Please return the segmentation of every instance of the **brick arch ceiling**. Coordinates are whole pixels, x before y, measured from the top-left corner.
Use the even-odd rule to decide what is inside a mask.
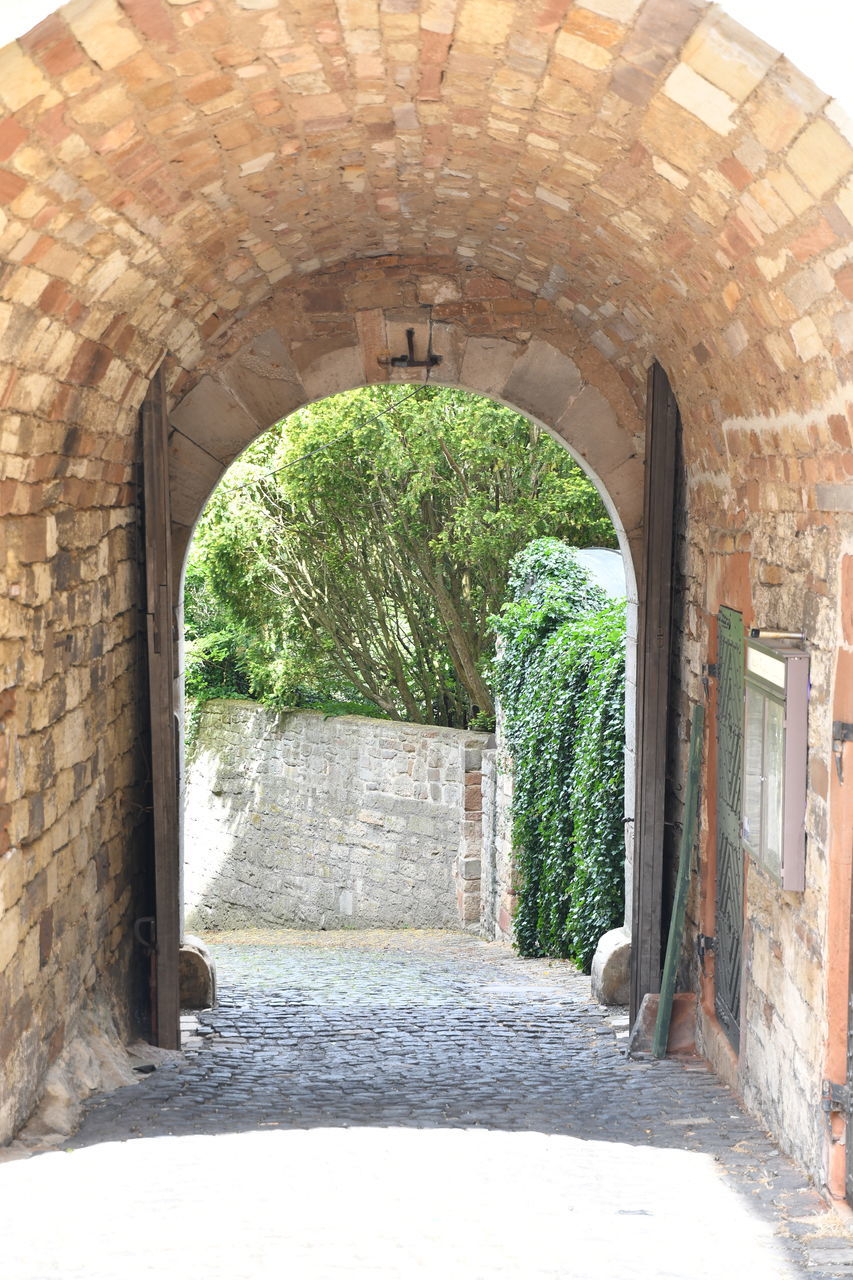
[[[175,398],[186,394],[250,316],[309,277],[376,257],[453,258],[460,280],[469,266],[555,313],[609,364],[639,408],[648,360],[658,354],[672,375],[687,420],[689,458],[711,472],[732,465],[727,430],[841,403],[850,378],[853,208],[850,127],[832,102],[770,47],[700,0],[126,0],[75,0],[0,53],[0,196],[2,397],[7,409],[73,425],[111,413],[109,433],[128,435],[149,373],[168,348]]]

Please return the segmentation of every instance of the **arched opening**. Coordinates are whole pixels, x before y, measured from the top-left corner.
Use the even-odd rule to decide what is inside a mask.
[[[469,666],[479,671],[491,638],[452,607],[450,620],[442,613],[443,589],[436,596],[422,586],[440,571],[453,596],[455,576],[470,574],[482,620],[500,610],[510,558],[535,536],[569,535],[575,544],[617,540],[605,514],[548,440],[538,440],[529,418],[486,411],[496,400],[453,397],[448,389],[434,388],[422,414],[435,433],[455,415],[456,432],[444,437],[429,468],[447,462],[446,482],[461,477],[454,501],[459,507],[472,488],[500,514],[508,531],[496,536],[497,556],[420,563],[417,574],[365,582],[364,592],[381,593],[384,618],[400,606],[404,628],[417,616],[424,627],[445,624],[455,672],[438,702],[431,685],[395,680],[416,635],[406,634],[407,648],[380,646],[384,677],[364,669],[369,656],[363,642],[343,668],[348,698],[374,695],[373,720],[328,720],[339,708],[327,700],[321,716],[292,707],[285,725],[259,706],[216,704],[205,721],[205,749],[190,776],[184,816],[184,896],[188,930],[235,928],[255,924],[335,928],[356,926],[468,928],[489,937],[509,935],[513,893],[508,850],[497,851],[495,832],[509,826],[507,785],[498,785],[494,742],[471,717],[473,699],[484,697],[465,675]],[[262,435],[225,474],[234,507],[219,505],[213,555],[232,572],[255,578],[250,539],[226,531],[235,518],[255,528],[258,558],[262,526],[280,539],[282,510],[267,439]],[[363,408],[354,415],[300,449],[281,454],[290,466],[317,465],[317,448],[322,451],[321,487],[338,470],[350,474],[353,430],[365,431]],[[384,439],[393,440],[397,406],[417,414],[418,384],[373,399],[379,412],[366,420],[373,434],[351,477],[365,475]],[[570,480],[580,507],[562,507],[554,497],[539,499],[529,477],[556,470],[567,495]],[[488,495],[471,454],[493,459],[495,477],[510,473],[494,500]],[[380,554],[400,563],[419,554],[407,533],[400,548],[387,537]],[[424,635],[419,672],[432,670],[441,654],[434,631]],[[628,763],[633,764],[633,699],[624,720]],[[620,595],[633,594],[631,617],[636,617],[635,576],[629,561]],[[351,535],[376,543],[375,514]],[[219,585],[235,610],[242,607],[244,590]],[[344,624],[357,629],[355,600],[344,603]],[[272,594],[257,607],[266,618],[278,607]],[[310,585],[295,572],[290,589],[300,593]],[[622,839],[624,803],[619,796],[616,822]],[[394,462],[410,474],[404,455],[393,449]],[[378,501],[387,502],[393,485],[380,487]],[[514,528],[511,505],[528,524]],[[438,600],[435,616],[423,614],[428,601]],[[276,429],[275,440],[287,438],[287,421]],[[573,450],[552,428],[549,433],[563,449]],[[278,558],[275,582],[289,572]],[[485,537],[486,526],[470,528],[473,538]],[[622,880],[626,870],[623,857],[613,874]],[[343,514],[334,504],[325,513],[336,520]],[[332,607],[326,585],[323,614]],[[470,455],[451,456],[460,445]]]

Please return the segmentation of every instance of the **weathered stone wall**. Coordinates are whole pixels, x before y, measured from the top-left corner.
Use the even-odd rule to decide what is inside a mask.
[[[0,459],[20,483],[1,481],[3,526],[0,532],[0,1023],[0,1143],[30,1115],[46,1072],[76,1035],[78,1020],[92,1001],[113,1006],[124,1034],[144,1008],[139,955],[133,945],[133,920],[146,909],[141,878],[146,864],[147,842],[144,683],[134,496],[128,443],[96,429],[76,435],[62,424],[48,421],[47,411],[23,424],[20,416],[5,414],[4,440],[20,431],[26,456]],[[87,456],[74,463],[62,450],[80,446]],[[104,402],[101,415],[115,419],[115,405]]]
[[[512,764],[498,733],[498,746],[494,749],[483,753],[482,779],[483,801],[483,862],[481,924],[484,937],[509,941],[513,938],[513,920],[516,896],[512,852],[511,812],[512,792]]]
[[[838,654],[845,637],[840,625],[838,587],[853,538],[851,507],[853,456],[846,444],[850,418],[839,401],[832,399],[811,411],[726,421],[723,439],[734,466],[729,474],[688,476],[691,523],[683,553],[686,591],[683,686],[685,739],[688,696],[703,697],[703,664],[716,658],[715,615],[722,604],[742,611],[746,626],[802,632],[810,652],[809,787],[806,820],[806,887],[803,893],[784,892],[750,856],[745,858],[745,914],[741,1050],[737,1064],[711,1019],[713,961],[705,981],[696,980],[704,995],[704,1046],[720,1072],[739,1083],[749,1105],[805,1165],[827,1177],[827,1126],[820,1102],[829,1015],[829,974],[834,964],[844,966],[831,917],[833,840],[838,855],[849,835],[838,828],[833,838],[829,787],[836,773],[832,755],[832,722],[839,714]],[[700,829],[703,873],[695,910],[698,928],[714,935],[715,818],[712,774],[706,780]],[[713,714],[717,691],[712,680],[708,689],[711,718],[705,756],[713,762]]]
[[[251,924],[308,925],[332,928],[372,926],[458,928],[479,923],[479,858],[471,847],[478,834],[466,828],[481,818],[466,801],[466,764],[476,768],[478,792],[480,755],[488,735],[351,716],[331,717],[304,711],[280,716],[250,702],[222,700],[205,704],[196,749],[188,776],[185,813],[185,902],[188,928],[221,928]]]

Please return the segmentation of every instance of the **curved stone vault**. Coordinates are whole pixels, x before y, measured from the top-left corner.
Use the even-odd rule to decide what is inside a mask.
[[[809,834],[814,850],[807,892],[794,903],[756,883],[750,940],[756,1022],[737,1067],[751,1103],[815,1171],[824,1158],[820,1131],[778,1084],[779,1053],[811,1088],[827,1068],[822,1046],[840,997],[823,979],[831,950],[847,937],[832,908],[839,804],[832,812],[831,720],[853,720],[853,626],[846,595],[852,584],[853,129],[836,105],[779,53],[701,0],[74,0],[0,53],[0,509],[0,659],[0,1007],[10,1010],[0,1040],[9,1086],[0,1096],[0,1138],[25,1116],[83,1001],[109,979],[127,1024],[135,1011],[131,923],[142,911],[147,826],[140,637],[138,411],[153,373],[163,362],[170,397],[173,511],[178,552],[220,472],[249,440],[298,403],[387,375],[380,360],[404,348],[406,327],[444,356],[434,377],[506,400],[559,433],[600,483],[627,548],[641,540],[645,372],[654,357],[665,367],[681,406],[685,473],[680,551],[679,716],[700,696],[715,610],[726,602],[753,624],[803,630],[813,649]],[[711,933],[713,812],[706,795],[702,883],[693,915]],[[785,971],[808,970],[787,982],[760,976],[777,947]]]

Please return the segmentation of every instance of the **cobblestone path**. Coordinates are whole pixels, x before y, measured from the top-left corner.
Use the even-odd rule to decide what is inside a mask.
[[[0,1169],[0,1196],[13,1176],[35,1179],[48,1164],[73,1221],[75,1199],[93,1178],[99,1199],[129,1182],[147,1213],[132,1247],[104,1240],[82,1260],[67,1248],[59,1271],[30,1251],[4,1277],[177,1276],[176,1266],[208,1276],[264,1276],[269,1268],[291,1276],[573,1277],[579,1280],[728,1276],[764,1280],[853,1276],[853,1247],[838,1220],[700,1061],[628,1061],[624,1055],[625,1017],[591,1003],[588,980],[560,961],[522,961],[501,945],[449,933],[254,933],[210,939],[220,975],[218,1007],[187,1021],[186,1057],[162,1066],[134,1087],[93,1099],[69,1150]],[[61,1181],[73,1165],[75,1192]]]

